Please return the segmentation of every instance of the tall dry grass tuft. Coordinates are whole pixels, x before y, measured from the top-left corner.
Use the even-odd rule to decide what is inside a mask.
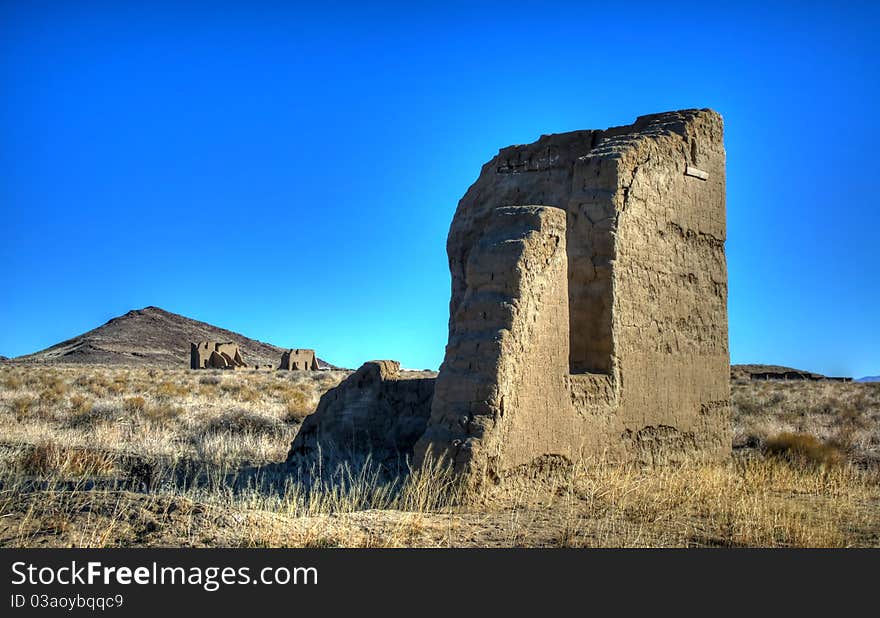
[[[20,454],[19,467],[22,474],[29,476],[45,477],[51,483],[65,477],[89,477],[97,475],[105,475],[113,471],[115,463],[112,456],[108,454],[76,449],[69,449],[50,441],[45,441],[25,450]]]
[[[823,442],[810,434],[800,433],[784,432],[765,440],[764,449],[770,456],[785,458],[795,463],[836,465],[844,462],[844,455],[840,448],[835,443]]]

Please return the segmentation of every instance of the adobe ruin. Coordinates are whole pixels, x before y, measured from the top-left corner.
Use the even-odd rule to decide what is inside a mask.
[[[191,344],[191,369],[239,369],[248,367],[241,355],[237,344],[233,342],[200,342]]]
[[[750,373],[750,379],[754,381],[822,381],[853,382],[853,377],[847,377],[827,376],[807,372],[793,371],[768,371],[764,372]]]
[[[287,349],[283,354],[278,369],[283,370],[317,371],[319,368],[316,356],[315,351],[311,349]]]
[[[400,371],[399,362],[387,360],[366,362],[353,374],[321,398],[315,412],[305,418],[288,455],[288,462],[302,464],[307,467],[328,464],[332,468],[336,463],[345,462],[356,468],[369,456],[373,462],[392,472],[398,472],[412,453],[412,446],[424,432],[434,390],[433,379],[425,378],[425,372]]]
[[[725,199],[725,157],[722,118],[712,110],[686,110],[640,117],[633,125],[544,136],[532,144],[507,147],[483,167],[481,174],[460,201],[450,229],[447,246],[452,282],[448,343],[430,404],[419,407],[426,428],[410,450],[395,440],[395,448],[421,465],[429,452],[453,464],[457,472],[492,479],[545,459],[571,462],[592,456],[615,460],[650,460],[688,454],[722,458],[730,452]],[[388,414],[369,394],[356,403],[359,418]]]

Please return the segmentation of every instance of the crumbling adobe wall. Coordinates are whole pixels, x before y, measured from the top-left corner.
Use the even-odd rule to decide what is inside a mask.
[[[215,342],[191,343],[191,369],[200,369],[212,368],[221,369],[235,369],[248,367],[241,355],[237,344],[230,342],[221,343]]]
[[[722,117],[710,110],[686,110],[642,117],[630,126],[543,136],[533,144],[507,147],[488,163],[458,205],[446,243],[452,279],[448,346],[438,378],[417,387],[434,390],[422,434],[397,432],[392,450],[379,434],[393,424],[395,414],[414,415],[388,395],[391,382],[381,374],[369,389],[342,384],[340,393],[325,396],[302,438],[297,436],[291,454],[312,455],[322,436],[336,442],[339,435],[361,457],[374,447],[381,453],[412,453],[417,467],[431,454],[450,461],[458,471],[479,480],[497,478],[543,459],[575,461],[585,458],[650,461],[693,455],[716,458],[730,453],[725,226],[725,159]]]
[[[593,156],[618,162],[618,189],[615,195],[617,215],[614,310],[614,335],[616,342],[616,378],[619,383],[619,424],[624,450],[647,459],[665,447],[673,452],[698,451],[714,457],[729,454],[731,438],[728,418],[729,400],[729,362],[727,316],[727,280],[725,250],[725,158],[722,120],[715,112],[704,110],[654,116],[633,141],[621,136],[607,141]]]
[[[497,208],[484,223],[485,227],[469,253],[463,271],[468,283],[451,324],[445,362],[436,382],[431,422],[415,447],[417,459],[423,460],[430,445],[447,445],[445,452],[460,467],[496,461],[507,453],[549,452],[568,439],[559,433],[575,430],[570,413],[568,422],[547,423],[548,414],[566,415],[570,410],[563,378],[568,370],[568,309],[565,211],[557,208],[525,206]]]
[[[287,463],[299,467],[332,472],[345,463],[355,470],[365,463],[366,458],[390,471],[397,471],[405,467],[411,459],[413,444],[424,431],[430,412],[434,386],[434,378],[424,378],[422,372],[401,372],[397,361],[379,360],[365,363],[358,370],[322,396],[315,412],[305,419],[292,444],[287,459]]]
[[[284,370],[301,370],[318,371],[318,366],[315,351],[311,349],[289,349],[282,353],[279,369]]]
[[[530,145],[509,147],[484,166],[481,174],[459,203],[447,243],[452,281],[450,309],[450,344],[438,378],[431,419],[415,450],[417,464],[428,451],[449,458],[459,470],[494,477],[546,456],[575,460],[588,456],[650,460],[663,456],[696,453],[715,458],[729,452],[729,359],[727,341],[725,234],[725,167],[721,117],[710,110],[687,110],[641,117],[631,126],[544,136]],[[531,312],[532,300],[544,292],[542,277],[514,277],[514,290],[495,300],[512,309],[516,317],[507,324],[483,313],[483,327],[475,326],[470,297],[480,295],[485,275],[474,277],[473,261],[480,261],[494,278],[525,269],[520,255],[483,262],[484,247],[502,207],[537,204],[565,211],[568,319],[561,319],[555,304],[539,302]],[[464,391],[468,378],[462,368],[487,362],[505,366],[546,365],[546,373],[538,383],[533,377],[513,379],[477,377],[468,406],[480,413],[463,423],[465,405],[446,391]],[[523,329],[518,322],[534,324],[533,334],[507,349],[499,361],[490,345],[463,355],[458,333],[479,331],[481,341],[504,341]],[[541,340],[542,324],[557,324],[568,341],[537,360],[529,349]],[[559,405],[549,406],[533,395],[555,381],[564,397]]]

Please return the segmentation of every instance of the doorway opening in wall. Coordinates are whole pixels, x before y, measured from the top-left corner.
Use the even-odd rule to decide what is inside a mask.
[[[581,203],[574,213],[569,212],[567,232],[569,301],[570,327],[570,374],[611,374],[613,369],[614,341],[612,329],[613,292],[612,272],[614,253],[614,241],[613,226],[609,220],[593,222],[586,213],[596,211]]]

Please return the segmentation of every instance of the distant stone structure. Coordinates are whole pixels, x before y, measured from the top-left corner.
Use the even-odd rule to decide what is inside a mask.
[[[426,416],[424,432],[408,447],[409,433],[395,438],[395,449],[422,465],[429,453],[451,463],[457,471],[478,480],[493,479],[542,461],[572,462],[585,458],[652,461],[690,454],[711,458],[727,456],[731,447],[725,241],[725,158],[722,117],[710,110],[687,110],[641,117],[631,126],[543,136],[534,144],[507,147],[488,163],[459,203],[446,243],[452,279],[448,344],[429,408],[417,408]],[[382,387],[364,391],[338,418],[357,417],[359,427],[386,427],[389,411]],[[346,440],[351,426],[339,422],[316,428],[308,435],[336,442]],[[340,394],[354,375],[324,396],[349,406]],[[290,451],[305,455],[298,435]]]
[[[238,369],[248,367],[241,355],[237,344],[233,342],[200,342],[191,344],[191,369]]]
[[[821,377],[806,373],[794,371],[786,371],[784,372],[759,372],[750,374],[750,379],[755,381],[770,380],[810,380],[817,381]]]
[[[280,364],[279,369],[284,370],[298,370],[317,371],[319,368],[315,351],[311,349],[290,349],[283,352]]]
[[[750,374],[750,379],[754,381],[778,380],[789,381],[825,381],[852,382],[853,377],[837,377],[825,376],[818,374],[794,371],[769,371],[765,372],[756,372]]]

